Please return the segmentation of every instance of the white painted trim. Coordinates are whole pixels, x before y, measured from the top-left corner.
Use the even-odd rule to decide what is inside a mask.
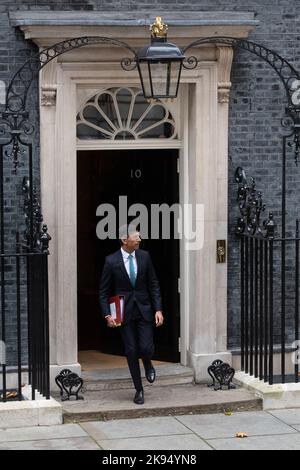
[[[189,271],[189,252],[184,250],[185,241],[181,239],[180,246],[180,276],[181,282],[180,305],[180,326],[181,348],[181,364],[186,365],[188,364],[188,358],[187,354],[189,342],[189,289],[190,280]],[[189,108],[188,104],[189,96],[189,89],[188,85],[182,85],[182,121],[179,126],[183,129],[183,145],[179,153],[179,166],[180,170],[179,175],[179,194],[180,206],[189,202],[189,151],[188,144],[189,122]]]
[[[137,140],[119,141],[102,141],[98,140],[81,141],[77,140],[77,150],[119,150],[142,149],[180,149],[184,146],[182,141],[167,140],[165,141],[157,141],[157,139],[144,139],[142,140]]]

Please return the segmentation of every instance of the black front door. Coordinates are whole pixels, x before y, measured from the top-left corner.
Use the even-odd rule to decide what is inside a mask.
[[[116,354],[124,354],[119,329],[107,329],[105,321],[101,319],[98,297],[99,283],[105,256],[121,248],[117,240],[99,240],[96,235],[96,227],[101,218],[95,215],[99,204],[108,203],[119,209],[119,196],[127,196],[128,207],[138,202],[149,208],[151,204],[166,204],[171,205],[179,202],[179,189],[177,167],[178,152],[170,150],[122,150],[120,151],[82,151],[78,153],[78,328],[79,350],[98,350],[105,353]],[[178,279],[179,275],[179,241],[172,238],[159,240],[144,239],[140,247],[150,252],[161,287],[166,322],[163,326],[155,330],[155,360],[179,362],[178,342],[180,322],[179,313]]]

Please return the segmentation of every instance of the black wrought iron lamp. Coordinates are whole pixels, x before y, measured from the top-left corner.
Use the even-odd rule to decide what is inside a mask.
[[[137,53],[136,60],[143,92],[145,98],[150,99],[164,99],[177,97],[183,61],[185,58],[181,50],[176,45],[167,42],[167,32],[168,26],[162,22],[161,18],[157,17],[155,23],[150,27],[151,33],[151,44],[144,47]]]

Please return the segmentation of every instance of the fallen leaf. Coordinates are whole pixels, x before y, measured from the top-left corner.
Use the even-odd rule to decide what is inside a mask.
[[[236,438],[246,438],[249,436],[245,433],[243,432],[239,432],[237,433],[236,434]]]
[[[6,399],[10,399],[15,398],[19,395],[18,394],[16,391],[7,391],[5,397],[6,395]],[[1,394],[1,399],[5,398],[4,397],[4,394]]]

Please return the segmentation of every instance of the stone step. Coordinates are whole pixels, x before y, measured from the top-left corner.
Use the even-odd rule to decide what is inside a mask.
[[[130,376],[128,368],[121,368],[119,369],[84,371],[82,373],[82,377],[84,381],[84,391],[89,392],[98,392],[104,390],[132,389],[132,380]],[[155,365],[156,373],[156,380],[153,385],[148,383],[144,378],[143,383],[145,387],[152,386],[158,387],[188,384],[192,384],[194,380],[193,370],[187,367],[185,367],[179,364],[172,364],[163,364]]]
[[[244,389],[240,388],[233,390],[228,390],[216,391],[204,385],[184,384],[186,385],[168,386],[150,386],[145,389],[145,405],[137,405],[133,403],[134,389],[102,390],[97,393],[93,392],[87,392],[83,395],[85,400],[62,402],[64,421],[65,423],[89,421],[161,416],[201,413],[213,413],[262,410],[262,400],[253,393]]]

